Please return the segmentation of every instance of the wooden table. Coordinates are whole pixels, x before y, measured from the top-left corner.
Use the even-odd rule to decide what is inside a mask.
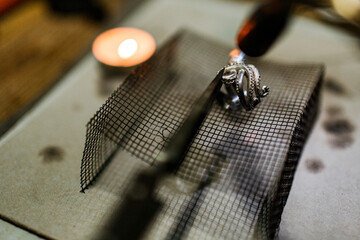
[[[100,22],[91,19],[79,14],[66,15],[52,12],[45,0],[30,0],[20,4],[5,15],[0,23],[0,57],[1,61],[0,68],[0,135],[19,118],[44,94],[60,79],[66,71],[72,67],[89,48],[93,39],[104,27],[105,23],[110,21],[111,19],[118,18],[125,1],[113,1],[105,0],[101,1],[107,14],[107,18]]]

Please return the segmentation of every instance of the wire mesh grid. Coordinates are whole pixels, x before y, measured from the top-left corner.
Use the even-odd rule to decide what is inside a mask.
[[[174,175],[176,185],[165,184],[158,189],[157,196],[165,204],[146,235],[148,239],[179,239],[185,237],[191,239],[229,239],[274,238],[277,232],[282,211],[291,187],[292,180],[301,151],[316,114],[322,67],[317,65],[287,65],[268,62],[256,62],[266,84],[271,87],[271,94],[254,111],[226,111],[215,103],[191,144],[184,160]],[[229,48],[189,32],[183,31],[170,40],[148,63],[144,64],[129,76],[123,85],[115,91],[87,125],[86,141],[81,168],[81,188],[85,191],[118,149],[123,149],[151,165],[157,164],[153,161],[186,117],[192,105],[226,61]],[[173,190],[181,185],[190,186],[200,186],[209,171],[213,172],[209,184],[205,187],[186,192]]]

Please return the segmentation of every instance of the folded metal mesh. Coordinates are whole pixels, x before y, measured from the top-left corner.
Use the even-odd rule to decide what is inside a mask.
[[[323,69],[320,65],[294,65],[260,61],[255,63],[262,75],[263,82],[271,88],[271,94],[253,111],[227,111],[215,103],[191,144],[184,160],[173,176],[177,186],[188,186],[189,191],[177,191],[165,184],[158,189],[156,195],[164,203],[164,207],[154,221],[145,238],[150,239],[179,239],[185,237],[189,239],[245,239],[258,238],[263,239],[274,238],[277,233],[282,211],[289,193],[298,160],[316,115],[318,103],[319,90]],[[87,125],[86,142],[81,167],[81,189],[85,190],[118,151],[126,150],[138,159],[153,165],[156,157],[187,116],[193,104],[226,61],[229,48],[189,32],[183,31],[174,37],[148,62],[137,68],[109,98]]]

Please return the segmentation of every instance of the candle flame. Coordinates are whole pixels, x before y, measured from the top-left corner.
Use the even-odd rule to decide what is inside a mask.
[[[120,57],[125,59],[131,57],[136,51],[138,47],[136,40],[132,39],[126,39],[128,40],[124,40],[119,46],[118,49],[118,53]]]

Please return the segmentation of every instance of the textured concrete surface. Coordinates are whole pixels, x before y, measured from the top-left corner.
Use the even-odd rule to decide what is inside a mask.
[[[103,189],[94,188],[85,194],[79,194],[79,170],[85,135],[85,124],[105,100],[106,96],[99,94],[99,81],[101,74],[93,57],[89,54],[66,75],[58,88],[54,89],[6,135],[0,140],[0,215],[49,237],[64,239],[85,239],[94,235],[100,222],[106,217],[108,208],[116,201],[116,195]],[[326,67],[325,83],[322,96],[320,116],[306,146],[296,174],[293,187],[283,215],[280,231],[280,239],[356,239],[360,234],[360,205],[360,164],[357,158],[359,154],[360,126],[359,114],[360,104],[359,98],[360,86],[360,55],[359,40],[342,32],[302,18],[297,18],[293,22],[288,31],[265,58],[279,61],[324,63]],[[150,1],[135,12],[123,25],[141,28],[153,34],[159,45],[181,27],[187,27],[199,33],[230,45],[233,44],[234,35],[251,6],[232,2],[202,1],[160,1]],[[23,235],[30,239],[34,236],[12,226],[5,222],[0,222],[0,235],[19,240]],[[54,156],[52,161],[45,161],[43,156],[48,156],[49,146]],[[100,203],[96,201],[99,196],[106,200]],[[124,158],[130,157],[124,153]]]

